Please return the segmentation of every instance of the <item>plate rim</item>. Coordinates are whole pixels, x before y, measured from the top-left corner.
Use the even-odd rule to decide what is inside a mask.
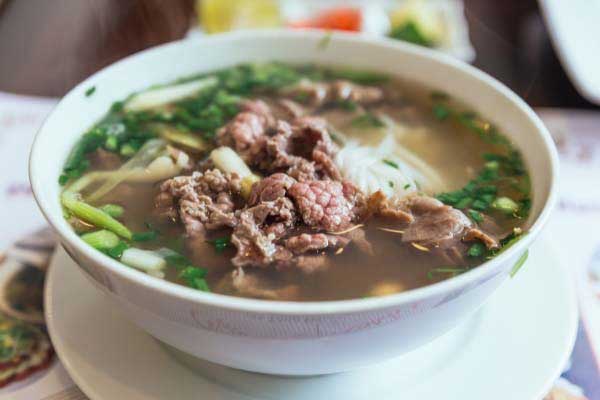
[[[68,355],[69,351],[65,349],[66,343],[60,337],[59,331],[52,306],[56,277],[55,266],[61,257],[65,257],[73,263],[60,245],[52,256],[44,289],[44,305],[47,329],[56,353],[69,375],[80,389],[92,400],[104,400],[102,393],[97,391],[94,385],[89,382],[78,369],[73,359]],[[553,257],[556,264],[556,273],[562,273],[562,278],[566,280],[564,297],[569,303],[566,308],[568,312],[568,321],[563,325],[570,330],[560,358],[560,363],[556,363],[552,370],[552,374],[547,377],[538,392],[538,398],[543,398],[551,389],[555,381],[561,374],[571,355],[576,340],[579,320],[578,298],[574,287],[574,278],[564,265],[560,258]],[[88,292],[95,296],[106,296],[98,288]],[[540,240],[547,248],[552,249],[551,241],[546,238]],[[224,389],[232,390],[221,385],[217,385]],[[249,396],[246,394],[238,393],[242,396]],[[539,251],[542,250],[542,246],[539,246]],[[173,364],[178,362],[173,359]]]

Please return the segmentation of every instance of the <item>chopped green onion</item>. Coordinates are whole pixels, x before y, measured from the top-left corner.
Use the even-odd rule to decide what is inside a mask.
[[[399,169],[399,165],[396,162],[386,159],[381,160],[386,164],[396,169]]]
[[[390,188],[394,188],[394,186],[395,186],[393,181],[388,181],[388,184]]]
[[[134,155],[136,152],[137,151],[135,147],[130,143],[125,143],[120,149],[120,154],[125,157],[129,157]]]
[[[465,197],[455,203],[455,208],[460,209],[464,209],[468,207],[473,201],[474,200],[470,197]]]
[[[85,96],[88,97],[89,97],[95,93],[97,87],[93,86],[89,88],[85,91]]]
[[[380,118],[373,114],[368,112],[367,112],[353,119],[350,124],[356,127],[368,128],[371,127],[376,128],[380,127],[384,127],[385,125]]]
[[[155,231],[149,231],[145,232],[139,232],[133,233],[132,238],[133,241],[142,242],[155,240],[157,236],[157,232]]]
[[[497,197],[491,205],[493,209],[497,210],[503,213],[508,215],[512,215],[516,213],[519,209],[519,205],[513,200],[507,197]]]
[[[402,24],[392,29],[390,36],[392,38],[404,41],[418,45],[426,47],[433,47],[434,43],[431,39],[426,36],[419,27],[414,21],[409,20]]]
[[[129,246],[126,242],[122,241],[120,241],[117,245],[109,249],[105,250],[105,253],[111,257],[118,260],[120,259],[124,251],[129,248]]]
[[[484,219],[482,214],[479,212],[475,210],[468,210],[469,217],[474,221],[478,223],[483,222]]]
[[[470,257],[480,257],[484,255],[486,251],[485,247],[482,243],[478,242],[476,243],[475,243],[468,249],[467,254]]]
[[[515,264],[512,269],[510,273],[510,277],[513,278],[525,263],[528,257],[528,250],[526,250],[520,257]]]
[[[412,184],[408,183],[404,185],[403,189],[405,189],[405,190],[411,187],[411,185]]]
[[[118,236],[114,233],[110,231],[106,230],[100,230],[98,231],[92,232],[84,234],[81,237],[84,241],[94,248],[99,250],[104,251],[111,249],[118,245],[120,241]]]
[[[61,198],[63,206],[69,210],[74,215],[80,219],[97,227],[106,229],[126,239],[131,239],[132,235],[131,231],[121,223],[112,217],[107,213],[80,200],[78,200],[75,194],[71,192],[64,192]]]
[[[207,241],[210,243],[214,245],[216,252],[220,254],[221,253],[230,245],[230,237],[228,236],[226,237],[218,238],[213,240]]]
[[[434,116],[437,120],[442,121],[446,119],[451,115],[450,111],[448,107],[442,104],[434,104],[432,109],[433,113]]]
[[[205,269],[191,266],[188,266],[180,272],[179,276],[186,284],[188,286],[195,289],[207,292],[211,291],[205,279],[207,272]]]
[[[480,211],[484,211],[488,209],[489,207],[489,203],[481,199],[478,199],[474,200],[471,206],[474,209]]]
[[[109,215],[114,218],[120,218],[124,213],[124,209],[122,206],[114,204],[107,204],[100,207],[98,208],[103,211]]]
[[[112,135],[113,136],[108,136],[104,144],[104,147],[108,150],[113,151],[117,150],[118,146],[118,139],[116,136]]]
[[[163,270],[166,266],[167,263],[163,257],[153,251],[135,248],[131,247],[123,251],[121,258],[121,262],[131,267],[142,270],[146,272]]]

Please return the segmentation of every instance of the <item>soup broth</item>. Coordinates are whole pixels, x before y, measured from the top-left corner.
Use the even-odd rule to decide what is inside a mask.
[[[189,78],[140,92],[114,105],[105,118],[85,133],[70,155],[60,179],[65,216],[86,242],[130,267],[195,289],[229,295],[273,300],[311,301],[347,299],[393,294],[447,279],[476,267],[514,243],[522,235],[530,205],[530,182],[519,152],[491,123],[443,93],[370,72],[269,63],[241,66]]]

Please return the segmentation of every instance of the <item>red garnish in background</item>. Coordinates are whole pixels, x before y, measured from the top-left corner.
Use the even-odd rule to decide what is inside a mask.
[[[357,8],[344,7],[326,10],[318,14],[314,18],[292,21],[287,24],[293,28],[315,28],[335,30],[356,31],[360,31],[362,23],[362,15],[361,10]]]

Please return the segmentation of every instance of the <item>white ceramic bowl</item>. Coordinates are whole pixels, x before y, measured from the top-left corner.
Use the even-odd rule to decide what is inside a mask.
[[[167,44],[133,55],[98,72],[73,89],[57,106],[38,134],[31,153],[30,178],[37,202],[68,252],[90,278],[138,325],[156,338],[185,352],[216,363],[257,372],[294,375],[322,374],[352,369],[403,354],[443,334],[473,313],[506,278],[514,264],[538,235],[556,199],[557,156],[549,134],[534,112],[516,95],[494,79],[466,64],[428,50],[399,42],[336,33],[327,47],[319,46],[324,32],[276,31],[239,32]],[[532,225],[528,234],[506,252],[465,274],[430,286],[386,297],[329,302],[300,303],[253,300],[200,292],[152,277],[127,267],[91,248],[76,235],[61,214],[58,179],[64,160],[80,135],[108,111],[111,103],[150,85],[171,81],[181,76],[218,69],[240,63],[260,60],[328,64],[375,70],[411,80],[448,93],[470,105],[500,127],[522,151],[531,173],[533,189]],[[91,86],[98,88],[93,96],[87,98],[83,93]]]

